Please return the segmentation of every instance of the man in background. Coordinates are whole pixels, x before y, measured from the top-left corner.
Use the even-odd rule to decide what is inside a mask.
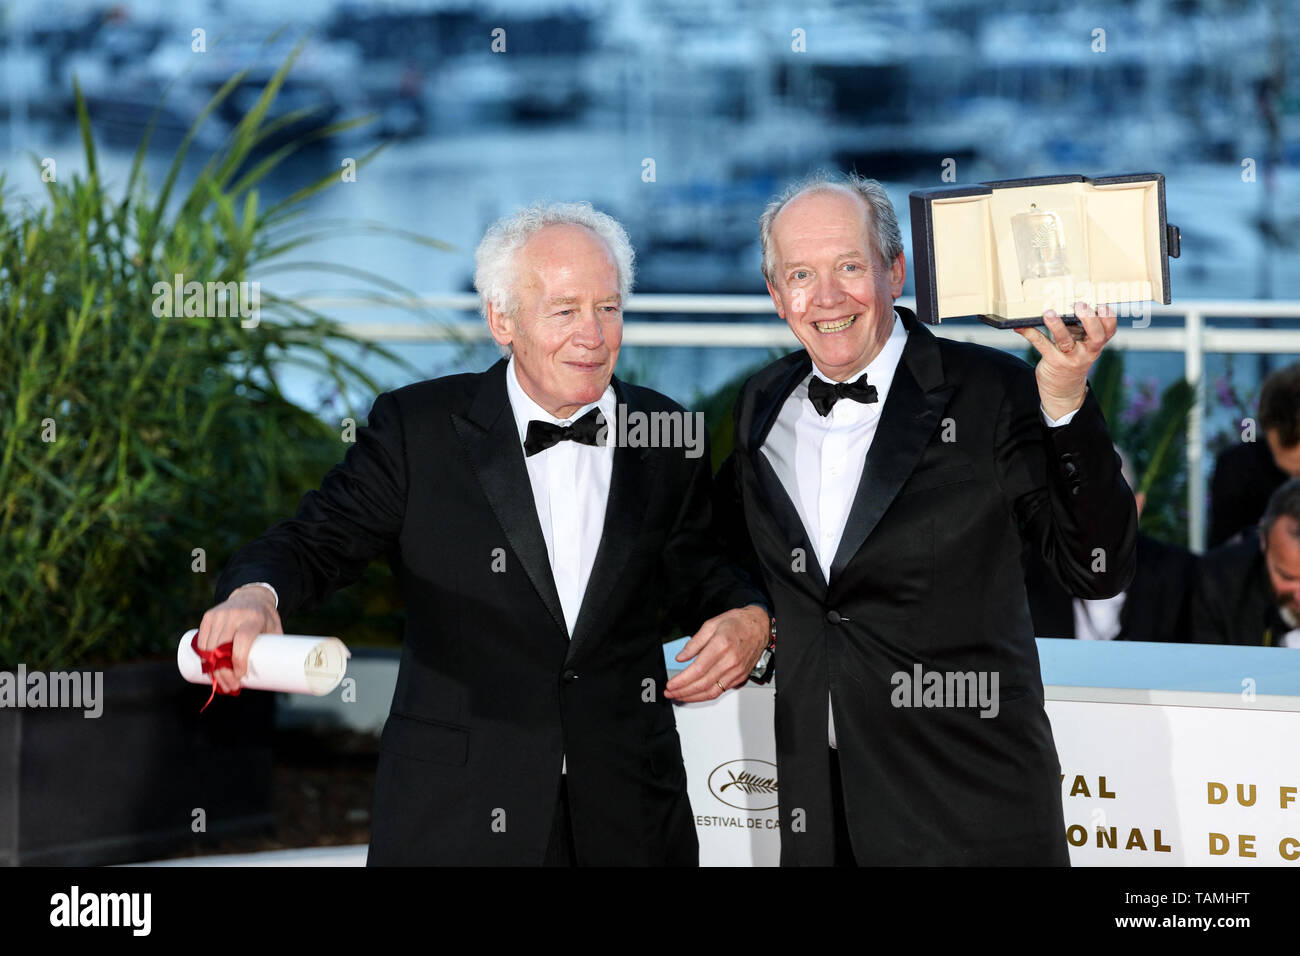
[[[1300,647],[1300,479],[1290,479],[1278,488],[1270,498],[1256,532],[1241,540],[1223,545],[1204,556],[1192,606],[1192,630],[1196,643]]]
[[[1132,583],[1124,592],[1109,598],[1091,599],[1074,597],[1063,588],[1038,555],[1026,550],[1026,586],[1036,637],[1159,642],[1191,642],[1190,600],[1197,569],[1197,557],[1186,548],[1161,541],[1139,531],[1136,546],[1136,572]],[[1146,492],[1138,492],[1130,458],[1118,447],[1124,478],[1135,491],[1135,500],[1139,521],[1146,502]]]
[[[1300,361],[1273,372],[1266,378],[1260,393],[1258,421],[1263,440],[1244,441],[1221,452],[1217,457],[1211,487],[1211,509],[1208,546],[1212,548],[1239,536],[1254,537],[1253,531],[1273,491],[1289,478],[1300,477]]]

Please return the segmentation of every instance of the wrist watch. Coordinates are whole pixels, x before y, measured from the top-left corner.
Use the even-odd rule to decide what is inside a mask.
[[[748,678],[760,684],[770,681],[774,673],[774,656],[776,640],[776,617],[770,617],[770,626],[769,641]]]

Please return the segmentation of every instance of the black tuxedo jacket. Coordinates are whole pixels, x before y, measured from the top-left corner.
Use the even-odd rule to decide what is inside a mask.
[[[1233,446],[1220,453],[1216,459],[1211,486],[1211,508],[1208,547],[1213,548],[1228,541],[1246,529],[1248,537],[1253,537],[1253,530],[1263,515],[1272,494],[1289,476],[1276,465],[1266,439],[1261,435],[1258,440]]]
[[[1198,558],[1185,548],[1139,533],[1136,545],[1136,572],[1121,609],[1119,640],[1151,642],[1191,642],[1190,601],[1196,579]],[[1035,633],[1039,637],[1072,639],[1076,637],[1073,596],[1064,589],[1038,555],[1026,551],[1026,583]]]
[[[993,349],[937,338],[907,310],[899,309],[909,333],[827,582],[789,495],[760,449],[785,399],[812,367],[803,350],[767,366],[746,383],[736,405],[736,449],[717,487],[721,523],[732,546],[756,556],[777,621],[775,726],[783,865],[832,863],[833,829],[827,738],[827,695],[832,700],[847,821],[855,858],[869,864],[1068,864],[1057,755],[1048,721],[1021,564],[1022,541],[1030,541],[1073,592],[1097,597],[1118,594],[1132,579],[1137,512],[1092,392],[1070,424],[1051,430],[1042,422],[1034,372],[1024,361]],[[893,706],[898,675],[914,676],[917,665],[928,673],[996,672],[1000,685],[997,717],[981,717],[978,707]]]
[[[1192,599],[1192,630],[1194,642],[1201,643],[1265,646],[1279,646],[1280,638],[1292,629],[1283,619],[1273,596],[1258,532],[1253,532],[1243,539],[1225,544],[1208,552],[1201,560],[1197,584]]]
[[[455,375],[411,385],[379,396],[347,455],[301,503],[295,517],[279,523],[238,553],[218,581],[217,601],[243,582],[266,580],[278,590],[282,617],[316,603],[359,577],[370,560],[386,552],[401,586],[407,611],[402,657],[391,709],[381,739],[368,863],[373,864],[540,864],[548,846],[564,754],[577,860],[585,864],[698,864],[698,849],[672,707],[662,694],[666,676],[662,647],[670,620],[690,631],[718,612],[766,600],[722,554],[711,535],[709,453],[690,460],[680,448],[617,448],[614,459],[604,530],[572,639],[565,625],[505,384],[504,359],[484,373]],[[682,411],[660,393],[613,380],[617,398],[631,412]]]

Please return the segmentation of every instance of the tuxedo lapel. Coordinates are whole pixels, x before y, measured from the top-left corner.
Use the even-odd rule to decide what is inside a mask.
[[[468,455],[483,490],[512,550],[562,633],[568,634],[534,500],[516,423],[508,400],[505,377],[508,362],[503,359],[482,374],[479,389],[465,417],[452,413],[453,425]]]
[[[835,581],[874,529],[919,461],[952,394],[953,385],[945,384],[938,344],[931,332],[917,321],[908,309],[899,308],[908,337],[867,456],[842,537],[831,566],[831,582]]]
[[[598,630],[605,604],[622,583],[622,572],[636,545],[636,539],[647,517],[647,504],[651,497],[657,464],[648,447],[625,447],[620,445],[615,450],[602,534],[575,625],[566,661],[571,661]],[[610,429],[617,436],[618,417],[642,410],[633,396],[615,377],[612,381],[616,398],[616,420],[608,424]]]
[[[807,532],[790,495],[761,448],[778,417],[782,407],[792,391],[811,371],[811,360],[805,351],[788,357],[789,367],[775,377],[771,384],[757,391],[753,403],[754,414],[749,433],[748,450],[756,477],[769,506],[769,512],[780,528],[784,539],[803,549],[807,573],[823,595],[827,585]]]
[[[802,550],[805,557],[805,572],[817,586],[819,593],[825,594],[827,586],[820,564],[812,547],[810,539],[794,504],[771,464],[760,451],[754,455],[754,469],[769,504],[770,512],[781,529],[784,539]]]
[[[775,374],[770,382],[756,390],[752,404],[753,412],[748,438],[748,449],[756,456],[775,422],[785,401],[800,381],[811,373],[812,364],[807,352],[802,350],[780,360],[786,366]]]

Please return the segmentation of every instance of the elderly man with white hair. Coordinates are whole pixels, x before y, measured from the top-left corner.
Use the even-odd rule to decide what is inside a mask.
[[[216,673],[221,690],[236,691],[255,634],[281,631],[280,617],[317,603],[359,577],[370,560],[386,554],[401,585],[408,614],[396,690],[380,743],[369,864],[696,865],[698,847],[671,700],[707,700],[744,681],[769,639],[771,622],[761,593],[718,553],[710,533],[709,456],[671,447],[616,446],[615,415],[687,414],[667,397],[614,378],[634,257],[623,227],[585,202],[531,207],[490,227],[477,252],[476,282],[491,335],[509,356],[482,373],[450,375],[379,395],[353,446],[297,511],[240,551],[225,569],[198,637],[205,651],[232,642],[233,667]],[[696,659],[667,692],[662,643],[673,623],[694,634],[687,649]]]

